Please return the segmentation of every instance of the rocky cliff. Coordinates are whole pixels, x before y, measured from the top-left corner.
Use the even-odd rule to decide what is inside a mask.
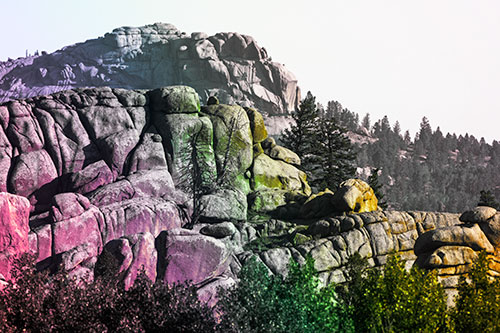
[[[55,269],[62,266],[74,276],[90,278],[104,269],[117,269],[126,287],[131,285],[142,266],[150,278],[164,281],[191,280],[197,284],[202,298],[213,303],[216,287],[232,285],[241,266],[249,257],[256,255],[274,274],[286,274],[286,265],[291,257],[300,262],[310,253],[324,282],[342,282],[345,278],[344,266],[351,255],[359,252],[373,266],[384,265],[388,255],[398,253],[411,265],[415,263],[437,270],[448,288],[452,288],[480,250],[485,250],[496,258],[500,214],[493,209],[479,208],[461,215],[429,212],[384,212],[377,209],[377,201],[370,187],[360,180],[348,180],[335,194],[328,191],[312,195],[296,154],[278,145],[269,137],[261,114],[253,108],[221,104],[213,97],[203,107],[195,90],[186,86],[172,86],[151,90],[129,90],[107,87],[72,90],[0,104],[0,272],[8,280],[11,257],[26,251],[35,254],[39,269]],[[117,267],[107,265],[111,257],[118,263]],[[494,266],[491,274],[500,271]]]
[[[102,37],[66,47],[53,53],[37,55],[4,62],[0,62],[0,103],[13,99],[24,98],[48,94],[77,87],[96,87],[107,86],[115,88],[138,89],[152,89],[169,85],[184,84],[193,87],[201,97],[202,102],[206,102],[209,96],[216,94],[221,102],[257,108],[265,111],[268,115],[286,114],[295,109],[300,101],[300,93],[295,76],[278,62],[273,62],[264,48],[260,47],[252,37],[235,33],[221,33],[211,36],[201,32],[188,35],[170,24],[157,23],[137,28],[125,27],[116,29]]]

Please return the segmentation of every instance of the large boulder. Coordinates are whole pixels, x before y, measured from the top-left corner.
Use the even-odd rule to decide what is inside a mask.
[[[171,113],[197,113],[200,109],[200,105],[199,96],[193,88],[186,86],[171,86],[153,90],[150,92],[151,104],[153,111],[170,114]]]
[[[30,205],[28,200],[23,197],[3,192],[0,193],[0,274],[6,279],[10,279],[10,270],[12,261],[16,256],[28,251],[29,242],[28,244],[29,221]]]
[[[341,183],[338,190],[334,193],[333,201],[337,211],[340,212],[353,212],[358,213],[374,211],[378,209],[378,200],[375,195],[373,189],[365,182],[359,179],[350,179]]]
[[[214,147],[217,166],[217,173],[220,186],[230,188],[235,187],[247,195],[250,190],[248,181],[245,177],[246,170],[251,166],[253,156],[252,152],[253,144],[252,133],[250,127],[250,122],[244,109],[235,105],[232,106],[220,104],[206,106],[202,108],[202,113],[207,115],[210,119],[213,125],[214,137]]]
[[[255,191],[273,189],[278,189],[301,192],[307,195],[311,195],[311,190],[306,180],[306,174],[289,164],[279,160],[275,160],[264,154],[262,154],[255,158],[252,169],[252,180],[251,178],[252,189]]]
[[[163,259],[166,263],[166,267],[164,272],[160,272],[163,276],[164,281],[169,283],[191,281],[196,284],[207,281],[220,275],[228,269],[230,262],[230,254],[223,242],[212,237],[202,235],[195,232],[184,229],[175,229],[167,232],[164,245],[165,255]]]

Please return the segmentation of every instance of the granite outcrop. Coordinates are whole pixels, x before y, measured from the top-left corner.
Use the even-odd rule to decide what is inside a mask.
[[[300,91],[295,76],[280,63],[272,60],[265,48],[259,46],[256,40],[250,36],[237,33],[218,33],[212,36],[197,31],[189,35],[181,31],[171,24],[156,23],[140,27],[120,27],[98,38],[68,46],[49,54],[44,52],[24,58],[12,59],[0,63],[0,103],[10,100],[44,95],[79,87],[96,87],[107,86],[115,88],[136,89],[152,89],[172,85],[188,85],[194,88],[205,103],[210,96],[217,96],[222,104],[238,104],[245,107],[254,107],[265,112],[266,116],[285,115],[295,110],[300,102]],[[276,121],[271,119],[268,123],[272,126]]]
[[[500,214],[493,208],[479,207],[462,215],[430,212],[401,212],[380,210],[372,189],[361,180],[346,180],[339,190],[312,194],[305,173],[300,170],[300,160],[296,154],[280,146],[269,136],[260,111],[253,108],[221,104],[214,98],[203,106],[196,91],[189,86],[171,86],[150,90],[129,90],[109,87],[81,88],[0,104],[0,274],[8,281],[11,259],[27,250],[34,255],[39,269],[64,269],[74,277],[89,279],[106,270],[114,270],[128,289],[142,268],[150,279],[168,282],[191,280],[198,286],[202,298],[213,305],[217,287],[234,285],[241,266],[253,255],[263,262],[273,274],[286,274],[290,258],[302,263],[311,254],[324,283],[345,281],[345,266],[350,256],[358,252],[372,266],[383,266],[390,255],[399,254],[410,268],[414,264],[437,271],[446,288],[452,293],[460,275],[464,274],[479,251],[484,250],[494,259],[490,274],[499,274]]]

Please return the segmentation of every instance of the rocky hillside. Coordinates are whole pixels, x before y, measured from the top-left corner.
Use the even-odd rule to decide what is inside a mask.
[[[11,259],[14,255],[28,251],[35,255],[39,269],[56,269],[62,265],[72,276],[90,278],[104,270],[117,269],[125,286],[130,286],[142,266],[150,278],[168,282],[191,280],[199,287],[200,297],[212,303],[217,286],[232,285],[241,266],[250,256],[257,256],[274,274],[285,274],[290,256],[301,263],[309,253],[313,258],[324,282],[343,282],[347,259],[356,252],[369,259],[371,266],[383,266],[389,254],[398,253],[411,265],[415,263],[437,270],[450,291],[480,249],[494,256],[499,245],[500,214],[493,208],[478,208],[461,216],[445,213],[380,211],[372,189],[361,180],[347,180],[336,193],[328,191],[312,195],[304,173],[299,170],[300,160],[295,153],[277,145],[269,137],[261,115],[256,109],[221,104],[212,98],[202,108],[196,90],[186,86],[172,86],[150,90],[129,90],[108,88],[76,89],[39,97],[11,101],[0,105],[0,274],[9,279]],[[111,257],[118,265],[109,265]],[[492,266],[492,273],[500,271]]]
[[[44,52],[40,55],[0,62],[0,103],[8,100],[43,95],[78,87],[96,87],[107,86],[115,88],[138,89],[152,89],[169,85],[184,84],[193,87],[201,97],[202,102],[206,102],[209,96],[216,95],[221,102],[259,108],[269,115],[287,114],[295,109],[300,101],[300,93],[295,76],[278,62],[273,62],[264,48],[260,47],[252,37],[235,33],[221,33],[211,36],[201,32],[188,35],[170,24],[157,23],[137,28],[125,27],[116,29],[99,38],[69,46],[50,54]]]

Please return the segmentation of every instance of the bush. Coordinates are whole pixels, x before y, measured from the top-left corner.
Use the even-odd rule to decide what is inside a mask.
[[[239,275],[240,283],[236,286],[227,290],[220,290],[218,308],[222,317],[221,329],[225,332],[337,332],[343,329],[341,325],[342,307],[337,301],[333,287],[320,288],[320,284],[312,257],[307,258],[305,265],[301,267],[292,260],[290,260],[288,276],[284,279],[278,276],[269,275],[267,269],[263,264],[252,257],[243,267]]]
[[[139,275],[132,287],[127,291],[119,284],[117,277],[107,276],[88,283],[77,281],[68,277],[67,273],[61,272],[51,275],[45,272],[36,272],[32,257],[24,256],[16,262],[13,274],[15,283],[9,285],[0,292],[0,332],[32,331],[49,332],[153,332],[158,331],[181,332],[206,332],[215,331],[216,324],[210,308],[198,300],[195,287],[187,284],[176,284],[172,286],[161,283],[152,283],[143,273]]]
[[[438,281],[435,272],[427,272],[415,266],[409,271],[405,271],[404,262],[397,256],[390,257],[382,272],[375,268],[367,269],[366,264],[358,255],[351,258],[348,265],[348,280],[346,286],[338,290],[339,295],[346,306],[353,321],[356,332],[366,332],[370,331],[381,332],[432,332],[446,329],[449,321],[444,290]]]
[[[489,267],[489,262],[486,252],[481,252],[468,275],[469,282],[463,275],[460,279],[458,289],[459,293],[455,300],[455,307],[452,312],[452,316],[455,326],[456,332],[496,332],[500,331],[500,282],[497,278],[493,279],[487,274]]]

